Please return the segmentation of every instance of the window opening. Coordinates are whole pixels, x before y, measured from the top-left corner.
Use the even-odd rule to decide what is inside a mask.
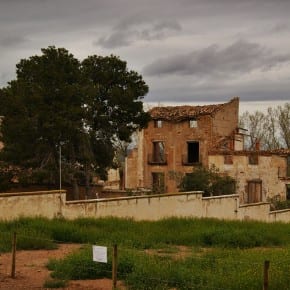
[[[224,155],[224,164],[233,164],[233,156],[231,155]]]
[[[290,184],[286,184],[286,199],[289,200],[290,200]]]
[[[187,158],[188,163],[198,163],[199,161],[199,142],[187,142]]]
[[[152,172],[152,191],[155,193],[164,193],[165,191],[165,182],[164,173],[162,172]]]
[[[192,128],[196,128],[197,126],[197,120],[195,119],[190,119],[189,122],[189,127]]]
[[[250,165],[257,165],[258,163],[258,155],[256,154],[252,154],[248,156],[248,161]]]
[[[164,142],[160,141],[155,141],[157,142],[153,142],[153,161],[157,163],[164,163],[165,161],[165,146]]]
[[[157,128],[162,128],[162,120],[155,120],[154,123],[154,127]]]
[[[248,181],[248,186],[247,184],[248,190],[248,197],[247,202],[250,203],[254,203],[261,202],[262,200],[262,181],[258,180],[253,180],[255,181]]]

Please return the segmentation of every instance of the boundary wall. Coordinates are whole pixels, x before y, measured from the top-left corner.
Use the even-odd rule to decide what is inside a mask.
[[[270,204],[265,202],[252,204],[240,205],[238,195],[229,195],[209,197],[202,197],[202,192],[198,191],[167,194],[135,196],[130,197],[110,198],[70,201],[66,201],[66,192],[63,190],[56,190],[52,191],[29,192],[17,193],[4,193],[0,194],[0,220],[12,220],[21,217],[35,217],[39,216],[48,218],[61,217],[68,219],[91,217],[96,218],[109,216],[123,218],[131,218],[135,220],[157,220],[172,217],[182,217],[215,218],[229,220],[255,220],[267,222],[290,222],[290,209],[274,211],[270,211]]]

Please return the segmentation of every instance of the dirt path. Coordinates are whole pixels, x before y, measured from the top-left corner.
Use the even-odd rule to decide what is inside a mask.
[[[45,266],[49,259],[54,258],[61,258],[74,251],[80,248],[80,245],[74,244],[61,244],[58,249],[54,250],[17,251],[16,262],[16,275],[15,279],[11,279],[11,253],[0,254],[0,290],[26,290],[47,289],[43,287],[45,281],[49,279],[50,275],[50,271]],[[70,281],[68,285],[65,289],[82,290],[112,290],[112,283],[110,279],[99,279],[97,280],[86,280]]]

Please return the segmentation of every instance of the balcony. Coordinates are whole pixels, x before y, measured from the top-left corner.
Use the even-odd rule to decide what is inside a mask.
[[[201,156],[198,156],[198,159],[197,156],[190,156],[190,158],[187,154],[183,154],[182,157],[182,165],[185,166],[197,166],[201,165]]]
[[[148,159],[147,157],[148,163],[148,164],[153,165],[167,165],[167,154],[162,154],[164,155],[160,154],[159,155],[153,154],[148,154]]]

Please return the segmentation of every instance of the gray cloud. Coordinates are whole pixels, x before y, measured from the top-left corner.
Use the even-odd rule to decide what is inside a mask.
[[[100,37],[98,41],[94,42],[95,45],[99,45],[104,48],[114,48],[118,47],[127,46],[132,42],[132,37],[133,35],[126,32],[115,31],[110,35],[106,37]]]
[[[213,83],[205,83],[201,85],[197,85],[185,84],[181,89],[172,85],[165,88],[155,88],[150,91],[149,95],[144,98],[146,102],[167,102],[185,103],[196,102],[224,102],[235,96],[239,96],[242,102],[248,102],[260,100],[261,101],[280,100],[289,102],[290,94],[288,80],[278,80],[280,81],[266,83],[259,81],[248,82],[245,84],[242,83],[233,85],[215,82]]]
[[[181,31],[181,25],[176,21],[170,20],[162,21],[152,24],[147,24],[145,25],[141,23],[141,25],[133,24],[136,21],[132,18],[131,21],[123,21],[118,25],[114,29],[112,33],[108,36],[104,37],[100,37],[94,44],[106,48],[115,48],[124,46],[128,46],[137,41],[142,40],[148,41],[153,40],[161,40],[166,38],[172,34],[176,32]]]
[[[40,48],[50,45],[66,48],[79,59],[93,54],[108,55],[112,53],[127,61],[129,68],[140,72],[145,68],[144,79],[150,87],[150,92],[146,98],[156,101],[176,100],[187,103],[196,98],[205,101],[225,101],[233,95],[239,95],[246,100],[284,99],[289,101],[290,91],[289,80],[290,70],[289,58],[290,36],[290,0],[245,0],[241,1],[225,0],[117,0],[0,0],[0,53],[2,57],[0,64],[0,87],[15,77],[15,65],[20,59],[41,53]],[[236,41],[243,38],[248,41]]]
[[[175,74],[178,75],[192,75],[199,78],[212,76],[217,77],[223,77],[235,74],[244,74],[256,69],[261,70],[267,70],[273,67],[290,61],[290,54],[286,55],[273,53],[269,50],[259,44],[240,40],[224,48],[221,48],[217,45],[212,45],[203,49],[184,54],[174,55],[170,57],[158,59],[152,63],[144,67],[144,73],[151,76]]]
[[[29,40],[22,36],[10,35],[4,36],[6,35],[2,36],[0,36],[0,46],[6,48],[13,46],[15,46],[19,45],[28,41]]]
[[[289,24],[283,23],[278,23],[270,28],[270,32],[275,33],[282,33],[287,32],[285,33],[289,32],[290,26]]]

